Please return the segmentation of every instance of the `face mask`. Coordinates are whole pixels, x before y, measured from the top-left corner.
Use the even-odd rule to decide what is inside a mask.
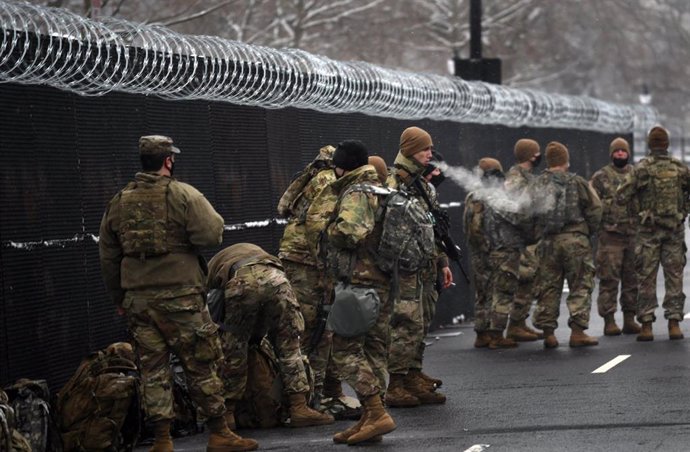
[[[484,171],[483,178],[486,179],[490,180],[492,179],[502,181],[505,179],[505,175],[500,170],[496,169],[492,169],[485,172]]]
[[[622,159],[618,158],[614,158],[613,161],[613,163],[616,167],[621,168],[625,167],[628,163],[629,162],[629,158]]]
[[[535,159],[533,162],[533,166],[534,168],[539,167],[539,166],[541,163],[543,155],[541,154],[539,154]]]

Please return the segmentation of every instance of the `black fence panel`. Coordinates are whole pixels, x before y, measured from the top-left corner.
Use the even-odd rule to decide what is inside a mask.
[[[512,146],[518,138],[534,138],[544,145],[551,140],[558,140],[570,147],[572,170],[586,177],[608,162],[608,145],[615,135],[587,131],[509,127],[424,120],[412,121],[353,114],[328,114],[290,108],[276,110],[206,101],[170,101],[148,96],[112,93],[99,97],[84,97],[47,87],[0,84],[0,211],[2,218],[0,225],[0,385],[21,377],[46,378],[54,389],[62,385],[87,353],[127,337],[126,324],[107,297],[100,275],[97,240],[99,223],[107,202],[131,179],[139,167],[136,141],[143,134],[170,134],[183,152],[176,161],[175,176],[201,190],[225,220],[224,246],[243,241],[255,243],[276,254],[283,227],[276,217],[276,203],[295,172],[312,160],[322,146],[348,139],[360,139],[391,166],[397,153],[399,136],[404,128],[415,124],[431,132],[435,145],[449,164],[473,167],[481,156],[497,157],[507,170],[513,162]],[[471,290],[454,267],[456,286],[441,295],[435,325],[447,323],[459,313],[471,318],[473,301]],[[465,192],[450,180],[440,187],[440,201],[448,204],[456,241],[462,245],[461,216]],[[205,251],[209,258],[219,249]]]

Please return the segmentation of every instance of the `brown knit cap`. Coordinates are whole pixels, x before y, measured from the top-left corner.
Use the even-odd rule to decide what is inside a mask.
[[[433,146],[432,138],[428,132],[418,127],[413,126],[404,130],[400,137],[400,141],[399,150],[402,155],[406,157],[410,157],[419,152]]]
[[[647,140],[648,146],[651,151],[666,151],[669,146],[669,136],[668,131],[664,128],[660,126],[655,126],[649,132]]]
[[[493,158],[486,157],[479,160],[478,165],[481,170],[485,172],[492,170],[497,169],[503,173],[503,169],[501,163],[497,160]]]
[[[514,152],[516,159],[518,163],[522,163],[528,161],[535,156],[540,153],[540,147],[538,143],[534,140],[530,139],[520,139],[515,143]]]
[[[385,184],[388,176],[388,169],[386,163],[382,157],[376,155],[374,156],[368,156],[368,164],[373,166],[376,170],[379,179],[382,184]]]
[[[545,154],[547,165],[550,168],[567,164],[569,161],[569,153],[567,147],[561,143],[555,141],[549,142],[546,147]]]
[[[620,150],[625,150],[630,156],[630,151],[629,144],[626,140],[620,137],[616,137],[610,144],[609,149],[609,155],[612,156],[615,151]]]

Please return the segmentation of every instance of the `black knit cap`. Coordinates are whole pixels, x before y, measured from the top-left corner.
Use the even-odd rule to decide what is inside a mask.
[[[368,164],[368,151],[365,145],[361,141],[355,140],[346,140],[339,143],[336,148],[333,158],[333,162],[336,167],[344,170],[351,171],[364,165]]]

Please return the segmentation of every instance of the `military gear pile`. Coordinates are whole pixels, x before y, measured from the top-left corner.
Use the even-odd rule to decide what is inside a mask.
[[[394,273],[398,269],[405,272],[413,273],[422,269],[434,253],[434,241],[433,220],[422,204],[406,192],[364,184],[354,184],[348,188],[341,197],[348,193],[357,191],[375,194],[381,198],[379,209],[377,213],[377,222],[381,221],[382,227],[382,232],[376,253],[376,264],[383,271],[387,273]]]
[[[111,347],[106,351],[94,353],[82,362],[76,372],[60,391],[57,397],[56,411],[63,443],[65,450],[95,451],[100,450],[131,450],[138,436],[141,416],[140,408],[139,379],[137,368],[125,348]]]
[[[16,416],[14,408],[10,405],[8,395],[2,390],[0,390],[0,451],[32,452],[32,447],[28,440],[21,434],[17,428]]]
[[[50,392],[46,380],[36,380],[20,379],[15,384],[5,388],[8,397],[15,414],[16,429],[28,442],[34,452],[55,451],[60,450],[60,440],[57,434],[55,425],[51,416],[50,404]]]

